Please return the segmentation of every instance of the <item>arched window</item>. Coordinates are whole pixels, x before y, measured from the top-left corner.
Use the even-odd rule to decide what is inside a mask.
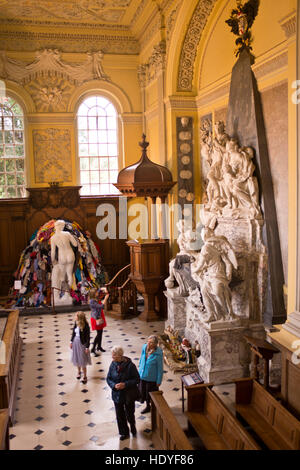
[[[80,173],[81,195],[102,195],[119,194],[118,190],[111,184],[117,182],[119,163],[118,135],[117,114],[116,109],[110,101],[104,97],[100,96],[93,96],[86,99],[80,106],[77,115],[78,143],[78,149]]]
[[[24,115],[21,107],[12,97],[7,97],[4,102],[0,103],[0,198],[7,198],[26,197],[25,184],[25,151],[24,128]]]

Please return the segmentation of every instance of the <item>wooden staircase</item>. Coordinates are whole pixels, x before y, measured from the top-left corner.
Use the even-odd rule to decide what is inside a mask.
[[[107,292],[104,303],[105,314],[117,318],[123,318],[129,315],[138,315],[137,302],[137,293],[135,285],[129,278],[131,268],[130,264],[120,270],[109,283],[105,285]]]

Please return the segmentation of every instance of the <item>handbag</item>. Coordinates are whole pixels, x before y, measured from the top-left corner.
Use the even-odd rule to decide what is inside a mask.
[[[126,394],[125,399],[126,404],[130,404],[131,403],[139,400],[140,398],[140,392],[137,384],[133,387],[131,387],[126,390]]]
[[[101,318],[96,320],[96,325],[99,326],[103,324],[104,322],[105,321]]]

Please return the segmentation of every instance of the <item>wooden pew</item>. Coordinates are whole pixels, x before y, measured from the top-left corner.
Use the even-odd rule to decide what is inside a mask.
[[[270,450],[300,450],[300,422],[255,380],[248,378],[235,380],[236,388],[236,411]]]
[[[204,446],[208,450],[260,450],[259,446],[251,436],[247,432],[212,390],[213,384],[202,384],[200,385],[194,385],[186,388],[188,395],[187,411],[186,414],[189,424],[196,432],[200,438]]]
[[[6,410],[0,410],[0,450],[9,450],[9,413],[8,409],[4,409]]]
[[[13,422],[15,409],[16,391],[19,373],[19,369],[22,346],[22,340],[19,334],[19,311],[14,311],[9,314],[2,339],[6,347],[6,364],[0,364],[0,409],[9,409],[9,414],[11,422]]]
[[[164,398],[162,391],[150,392],[151,400],[151,412],[152,434],[152,440],[156,449],[163,450],[193,450],[193,448],[180,426]]]

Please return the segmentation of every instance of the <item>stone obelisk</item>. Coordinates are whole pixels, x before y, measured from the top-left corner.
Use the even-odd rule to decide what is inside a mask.
[[[284,277],[276,208],[265,127],[260,95],[255,77],[251,67],[254,58],[245,48],[241,53],[232,71],[230,94],[226,131],[231,137],[237,138],[242,147],[252,147],[255,151],[255,158],[256,174],[260,189],[260,202],[265,222],[263,230],[263,240],[268,252],[268,286],[267,299],[264,317],[264,323],[268,325],[284,323],[286,319],[286,312],[283,295]]]

